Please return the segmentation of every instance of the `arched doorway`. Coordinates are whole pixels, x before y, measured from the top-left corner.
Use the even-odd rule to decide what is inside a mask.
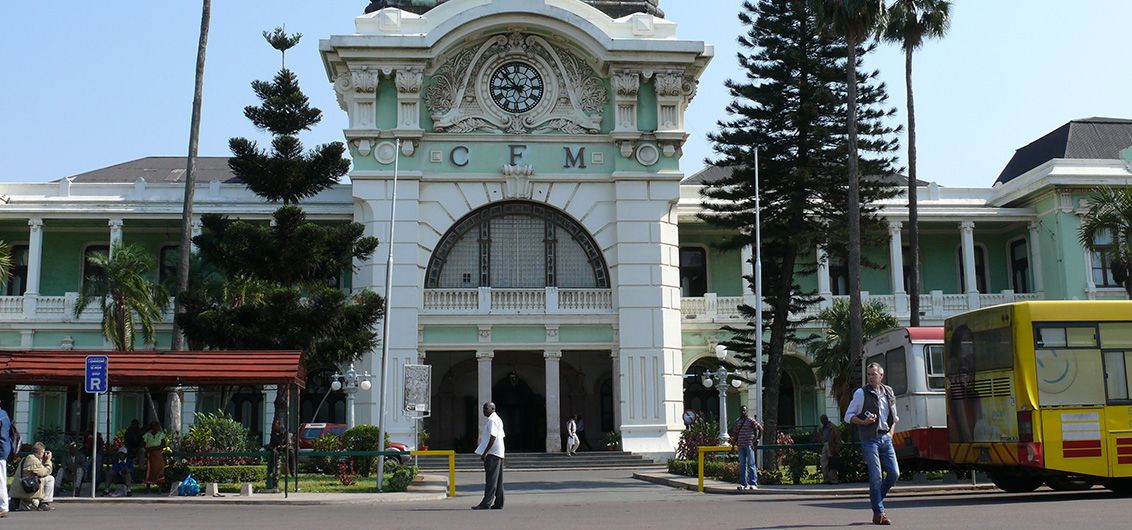
[[[789,372],[783,371],[781,374],[779,390],[778,411],[777,417],[779,428],[797,426],[796,420],[795,391],[794,379]]]
[[[506,434],[506,451],[511,452],[545,452],[546,424],[545,397],[536,393],[518,372],[512,370],[495,384],[492,390],[493,399],[497,407],[497,413],[503,421]]]
[[[703,376],[705,372],[713,373],[720,367],[720,361],[713,357],[705,357],[695,361],[686,371],[684,377],[684,401],[685,409],[695,411],[700,417],[712,420],[717,420],[719,416],[719,394],[717,386],[705,387],[703,383]],[[738,390],[728,385],[727,399],[728,411],[729,416],[737,415],[740,404],[740,395]],[[731,363],[723,362],[728,371],[736,371],[737,367]]]

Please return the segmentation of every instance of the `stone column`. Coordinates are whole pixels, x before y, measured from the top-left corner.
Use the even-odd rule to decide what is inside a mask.
[[[968,296],[968,305],[970,309],[976,309],[979,307],[975,265],[973,233],[974,222],[970,221],[963,221],[959,223],[961,239],[962,258],[963,258],[962,264],[964,276],[964,281],[963,290]]]
[[[123,233],[122,234],[123,223],[123,219],[119,218],[111,218],[108,222],[110,229],[110,249],[108,257],[113,260],[114,247],[122,243]]]
[[[33,318],[36,312],[38,298],[40,286],[40,279],[42,264],[43,236],[43,227],[44,223],[41,218],[33,218],[28,220],[29,230],[29,248],[27,278],[27,283],[24,295],[24,304],[25,318]]]
[[[488,348],[484,350],[477,350],[476,355],[478,371],[478,405],[481,406],[485,403],[492,401],[492,363],[494,352]]]
[[[888,226],[890,241],[890,264],[891,284],[894,296],[894,307],[897,317],[908,315],[908,304],[903,275],[903,262],[901,233],[902,223],[898,221],[889,221]]]
[[[818,247],[816,251],[816,256],[818,267],[817,275],[819,295],[822,299],[819,304],[823,308],[830,307],[832,299],[829,257],[823,248]]]
[[[619,349],[617,346],[612,346],[610,353],[612,367],[613,401],[614,429],[621,432],[622,399],[621,396],[621,390],[623,382]]]
[[[200,217],[194,216],[191,221],[191,237],[194,238],[202,234],[203,227],[202,222]],[[196,250],[196,245],[197,244],[193,243],[193,249]]]
[[[1028,226],[1029,232],[1030,269],[1032,278],[1032,291],[1036,293],[1044,293],[1044,286],[1041,263],[1041,257],[1038,226],[1038,222],[1030,222]]]
[[[195,421],[195,414],[197,410],[197,398],[200,391],[198,387],[194,387],[185,389],[182,405],[182,422],[180,427],[182,433],[186,433]]]
[[[560,391],[560,362],[562,355],[561,349],[548,349],[544,351],[546,381],[545,385],[546,427],[546,452],[551,453],[561,452]]]
[[[274,417],[274,404],[279,388],[274,386],[264,387],[263,393],[264,397],[263,404],[262,427],[261,429],[263,442],[266,445],[270,440],[270,436],[272,424]],[[300,418],[301,423],[304,419]]]

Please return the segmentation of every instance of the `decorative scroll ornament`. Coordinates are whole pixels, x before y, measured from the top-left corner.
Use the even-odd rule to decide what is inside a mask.
[[[555,132],[571,134],[596,134],[600,130],[602,114],[608,101],[606,90],[592,67],[574,53],[550,42],[544,37],[514,31],[509,34],[493,36],[451,54],[441,61],[425,90],[425,101],[436,132],[483,132],[517,134],[542,134]],[[494,105],[489,93],[489,79],[498,66],[511,61],[525,62],[537,70],[545,81],[545,95],[530,111],[517,114],[507,112]]]

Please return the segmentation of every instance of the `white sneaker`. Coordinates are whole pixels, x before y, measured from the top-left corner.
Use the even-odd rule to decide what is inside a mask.
[[[748,489],[753,490],[758,490],[758,486],[756,485],[750,485],[749,484]]]

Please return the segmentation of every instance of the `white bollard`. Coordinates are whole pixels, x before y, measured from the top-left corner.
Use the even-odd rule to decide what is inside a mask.
[[[245,497],[249,497],[253,495],[253,486],[251,482],[246,482],[241,484],[241,490],[240,495]]]
[[[205,492],[207,497],[208,496],[214,497],[219,495],[218,484],[214,482],[209,482],[211,483],[207,483]]]

